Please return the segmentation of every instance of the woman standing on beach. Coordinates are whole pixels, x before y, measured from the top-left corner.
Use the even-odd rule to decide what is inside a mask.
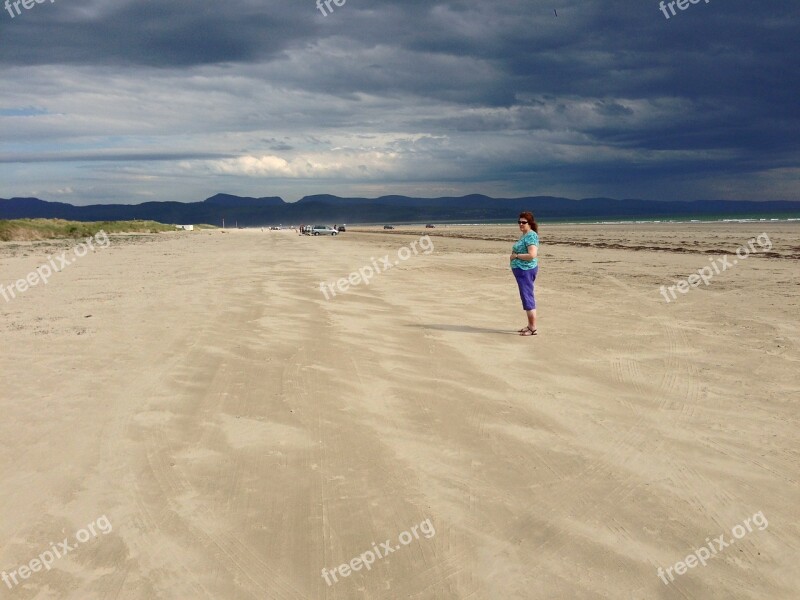
[[[528,336],[537,335],[536,324],[536,306],[534,292],[534,284],[538,270],[538,249],[539,243],[538,226],[531,212],[523,212],[519,215],[518,224],[522,235],[517,242],[513,245],[510,257],[510,264],[518,286],[523,308],[527,313],[528,325],[519,331],[520,336]]]

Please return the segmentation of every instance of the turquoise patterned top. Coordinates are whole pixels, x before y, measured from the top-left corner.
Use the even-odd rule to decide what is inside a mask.
[[[539,246],[539,238],[537,233],[533,231],[529,231],[514,244],[512,248],[512,253],[523,254],[528,254],[527,246]],[[538,258],[534,258],[533,260],[527,261],[519,259],[515,259],[511,260],[511,268],[517,268],[525,270],[535,269],[538,265]]]

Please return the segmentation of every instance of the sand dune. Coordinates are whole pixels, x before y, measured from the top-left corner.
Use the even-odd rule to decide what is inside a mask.
[[[0,572],[17,572],[18,585],[0,584],[0,598],[135,599],[313,599],[789,598],[800,598],[800,489],[798,271],[799,225],[754,223],[626,227],[553,226],[544,230],[538,291],[540,336],[526,339],[513,334],[525,321],[506,259],[515,228],[434,230],[432,252],[398,257],[425,229],[358,230],[333,238],[300,237],[291,232],[242,230],[111,237],[111,246],[92,252],[8,302],[0,298],[2,336],[0,410]],[[658,291],[766,231],[774,246],[668,303]],[[23,278],[68,243],[0,244],[0,284]],[[732,541],[732,529],[757,513],[768,519],[707,561],[666,584],[657,575],[721,534]],[[17,569],[104,515],[113,526],[23,580]],[[393,268],[326,299],[320,287],[378,262],[388,254]],[[328,585],[323,574],[387,542],[394,552]],[[400,537],[428,519],[436,534]]]

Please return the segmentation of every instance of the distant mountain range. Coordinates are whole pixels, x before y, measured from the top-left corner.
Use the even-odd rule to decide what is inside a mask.
[[[545,196],[514,198],[493,198],[477,194],[460,197],[418,198],[394,195],[375,198],[346,198],[329,195],[308,196],[290,204],[279,197],[257,198],[218,194],[201,202],[185,203],[170,201],[145,203],[136,205],[106,204],[80,206],[31,198],[0,199],[0,219],[35,218],[57,218],[79,221],[104,221],[146,219],[164,223],[189,224],[206,223],[220,226],[224,218],[227,226],[255,226],[285,224],[343,223],[466,222],[512,220],[523,210],[533,211],[538,220],[597,220],[679,218],[800,216],[800,201],[736,201],[714,200],[689,202],[599,198],[573,199]]]

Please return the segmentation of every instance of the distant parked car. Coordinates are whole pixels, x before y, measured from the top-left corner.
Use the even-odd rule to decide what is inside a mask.
[[[431,224],[426,224],[425,228],[435,228],[435,225]]]
[[[338,232],[330,226],[324,225],[315,225],[312,229],[312,235],[316,236],[321,235],[329,235],[336,236]]]
[[[395,229],[395,227],[391,225],[384,225],[383,229],[386,230],[391,230]]]
[[[346,226],[344,225],[340,225],[338,228],[338,232],[346,232]]]

